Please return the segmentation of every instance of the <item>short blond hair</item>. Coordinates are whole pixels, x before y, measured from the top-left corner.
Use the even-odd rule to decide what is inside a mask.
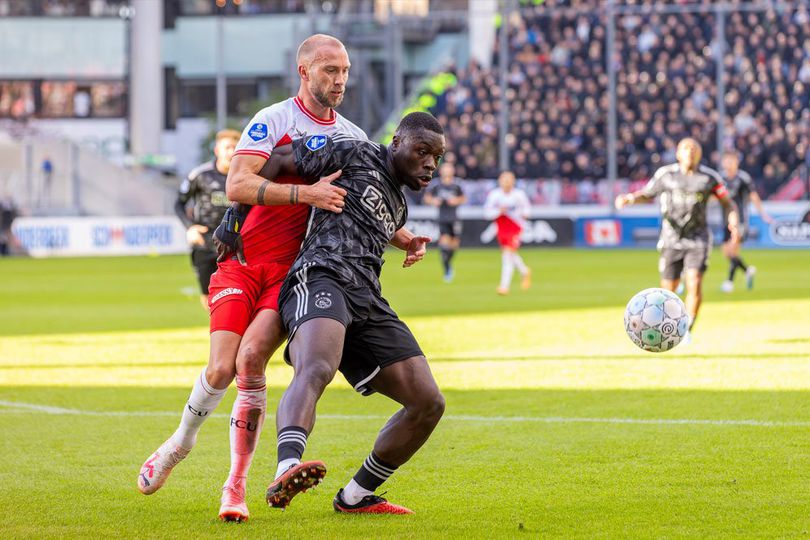
[[[223,139],[232,139],[238,142],[241,137],[241,133],[239,131],[232,129],[224,129],[217,132],[215,138],[215,143],[219,143]]]

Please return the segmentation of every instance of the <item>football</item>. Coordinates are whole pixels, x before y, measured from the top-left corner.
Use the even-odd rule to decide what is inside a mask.
[[[673,292],[659,288],[650,288],[641,291],[632,297],[625,308],[624,321],[626,333],[637,346],[646,351],[655,352],[663,352],[671,349],[678,345],[687,333],[689,326],[689,318],[683,301]]]

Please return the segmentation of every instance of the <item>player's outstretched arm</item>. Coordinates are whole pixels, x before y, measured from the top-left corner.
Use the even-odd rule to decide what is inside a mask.
[[[764,208],[761,198],[757,192],[751,190],[749,197],[751,202],[753,203],[759,214],[766,223],[772,223],[773,219],[767,212]]]
[[[406,257],[403,263],[403,267],[409,267],[423,259],[427,250],[427,244],[432,240],[428,237],[415,235],[404,227],[396,231],[389,243],[393,246],[398,248],[406,252]]]
[[[652,198],[639,191],[635,191],[635,192],[618,195],[615,200],[615,205],[616,209],[620,209],[626,206],[641,203],[646,203],[652,201]]]

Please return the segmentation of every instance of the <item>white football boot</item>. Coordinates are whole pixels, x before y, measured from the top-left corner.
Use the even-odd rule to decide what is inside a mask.
[[[174,467],[187,456],[190,450],[185,449],[175,444],[170,438],[161,445],[146,461],[142,466],[138,478],[138,488],[140,492],[146,495],[150,495],[160,489],[165,482]]]
[[[729,293],[733,292],[734,288],[734,286],[733,282],[729,280],[726,280],[721,283],[721,291],[725,293]]]

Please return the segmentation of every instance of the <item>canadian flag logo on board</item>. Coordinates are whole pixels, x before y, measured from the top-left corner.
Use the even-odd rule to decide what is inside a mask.
[[[621,224],[619,221],[610,219],[594,220],[585,223],[585,235],[586,243],[591,246],[615,246],[620,244],[621,240]]]

